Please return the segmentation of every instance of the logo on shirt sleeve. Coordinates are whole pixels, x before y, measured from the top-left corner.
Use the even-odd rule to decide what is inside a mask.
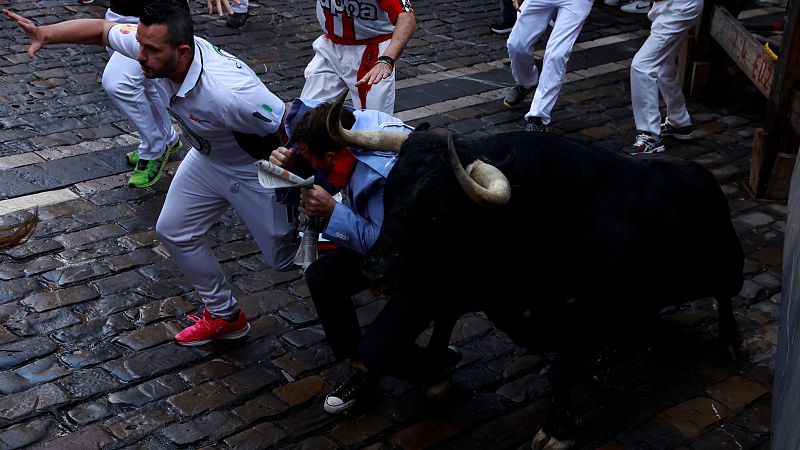
[[[137,30],[137,26],[133,24],[124,24],[118,27],[118,31],[122,34],[126,35],[131,33],[135,34]]]

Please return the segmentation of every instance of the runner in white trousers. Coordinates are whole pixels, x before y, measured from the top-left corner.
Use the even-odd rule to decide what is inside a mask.
[[[691,121],[682,91],[677,63],[678,51],[689,30],[699,20],[703,7],[703,0],[661,0],[655,2],[647,16],[652,22],[650,35],[633,58],[630,71],[632,108],[636,127],[639,133],[633,145],[626,150],[631,154],[663,152],[665,148],[661,136],[673,136],[679,139],[692,139]],[[666,106],[666,120],[662,123],[659,107],[659,91]]]
[[[556,102],[566,71],[566,66],[574,44],[593,5],[592,0],[525,0],[520,9],[518,0],[514,0],[514,5],[520,12],[507,41],[512,74],[517,85],[511,88],[504,102],[507,107],[515,107],[523,102],[526,96],[536,90],[529,111],[525,116],[527,131],[546,131],[546,127],[551,121],[551,112]],[[553,14],[556,14],[555,22],[545,49],[541,75],[534,63],[534,46],[545,31]]]
[[[381,111],[391,115],[394,111],[395,95],[395,78],[394,65],[416,29],[416,20],[409,0],[365,0],[353,3],[360,6],[353,9],[351,3],[332,0],[317,0],[316,11],[318,20],[325,34],[317,38],[313,44],[315,55],[304,71],[306,81],[301,94],[302,98],[324,101],[333,101],[346,87],[349,91],[355,108]]]

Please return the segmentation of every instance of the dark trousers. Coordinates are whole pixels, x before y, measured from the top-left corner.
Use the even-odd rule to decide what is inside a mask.
[[[513,6],[512,0],[500,0],[500,9],[502,21],[504,23],[515,23],[517,16],[516,10]]]
[[[364,290],[369,286],[360,269],[364,256],[340,246],[311,264],[306,271],[306,279],[319,318],[329,343],[338,359],[360,359],[368,369],[417,381],[428,381],[440,375],[443,368],[443,355],[449,342],[449,337],[458,316],[445,314],[434,301],[429,301],[419,293],[404,291],[391,296],[372,324],[367,328],[362,340],[360,328],[351,296]],[[414,342],[431,323],[435,324],[434,333],[427,348],[418,347]]]

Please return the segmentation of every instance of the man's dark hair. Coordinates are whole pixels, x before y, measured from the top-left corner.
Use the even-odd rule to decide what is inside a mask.
[[[194,28],[190,12],[186,2],[177,0],[158,0],[148,5],[144,8],[140,17],[140,23],[147,25],[161,24],[166,25],[167,29],[165,37],[165,42],[174,47],[186,44],[193,48],[194,38]]]
[[[325,153],[329,151],[337,151],[343,147],[330,137],[327,131],[327,117],[333,105],[332,103],[323,103],[303,114],[296,124],[292,129],[292,138],[295,142],[302,141],[307,145],[309,153],[318,158],[323,158]],[[343,108],[340,111],[340,120],[344,128],[350,129],[355,122],[355,118],[351,110]]]

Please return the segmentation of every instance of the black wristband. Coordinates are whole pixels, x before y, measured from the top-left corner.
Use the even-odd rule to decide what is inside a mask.
[[[382,55],[377,58],[377,62],[389,64],[393,69],[395,62],[395,60],[391,57],[386,55]]]

